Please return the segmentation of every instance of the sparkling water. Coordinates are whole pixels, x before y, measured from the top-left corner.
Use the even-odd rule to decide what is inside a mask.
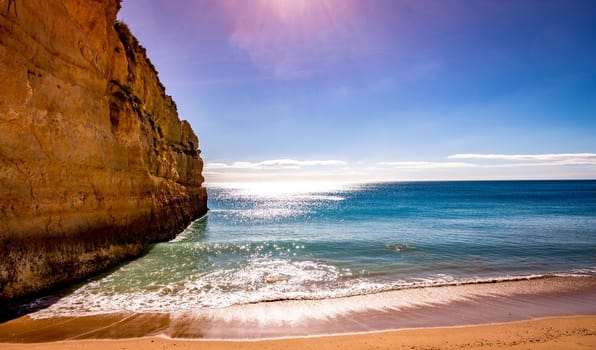
[[[93,314],[121,311],[148,312],[164,312],[199,311],[278,300],[313,300],[379,293],[385,291],[440,285],[476,284],[488,281],[515,280],[547,275],[596,275],[596,181],[483,181],[479,182],[427,182],[344,185],[334,184],[246,184],[209,186],[209,213],[191,225],[173,241],[152,245],[146,255],[111,272],[88,281],[44,311],[47,315]]]

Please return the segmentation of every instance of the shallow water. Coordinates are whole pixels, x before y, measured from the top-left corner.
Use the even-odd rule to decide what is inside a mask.
[[[174,241],[153,245],[145,256],[84,284],[46,309],[37,313],[37,317],[95,314],[126,311],[139,312],[182,312],[207,310],[277,300],[312,300],[369,294],[415,287],[476,283],[495,280],[508,280],[547,275],[596,275],[596,181],[505,181],[501,182],[445,182],[299,186],[295,185],[273,186],[209,186],[209,214],[194,223]]]

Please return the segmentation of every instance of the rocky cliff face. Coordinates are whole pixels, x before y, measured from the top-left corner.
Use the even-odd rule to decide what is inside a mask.
[[[198,140],[187,121],[179,121],[175,104],[165,91],[153,66],[126,25],[116,22],[119,0],[0,0],[0,190],[0,299],[9,299],[57,286],[105,269],[125,259],[139,255],[150,241],[170,239],[194,219],[205,213],[207,196],[201,174],[203,163],[199,155]]]

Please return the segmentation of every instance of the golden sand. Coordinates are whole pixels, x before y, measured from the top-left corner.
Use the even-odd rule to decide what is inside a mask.
[[[0,344],[3,350],[23,350],[86,349],[95,350],[166,349],[234,349],[255,350],[312,349],[327,350],[344,349],[348,350],[365,349],[377,350],[384,349],[538,349],[596,349],[596,316],[578,316],[553,318],[497,324],[456,327],[403,330],[347,335],[252,341],[214,341],[167,339],[156,337],[116,340],[85,340],[27,344]]]

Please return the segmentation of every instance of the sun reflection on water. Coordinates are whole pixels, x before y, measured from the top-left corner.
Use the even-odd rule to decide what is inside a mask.
[[[208,184],[207,187],[217,187],[227,189],[233,189],[238,191],[237,193],[241,195],[260,197],[292,197],[300,195],[318,193],[326,193],[342,191],[352,189],[359,186],[353,183],[337,182],[239,182],[235,183],[220,183]]]

